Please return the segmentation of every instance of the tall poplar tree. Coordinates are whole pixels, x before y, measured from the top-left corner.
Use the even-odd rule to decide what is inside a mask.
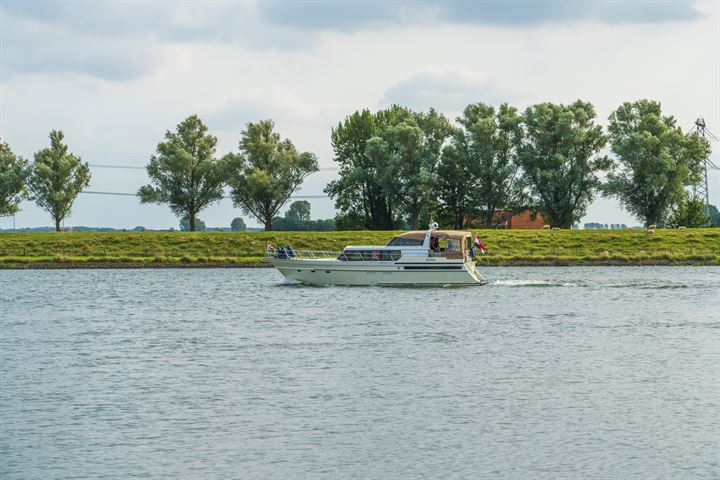
[[[397,109],[390,108],[373,114],[367,109],[350,114],[332,130],[331,139],[335,160],[340,166],[339,179],[329,182],[324,191],[335,200],[335,207],[342,212],[337,218],[338,228],[359,229],[390,230],[397,227],[398,210],[395,197],[389,194],[383,186],[387,168],[387,153],[381,151],[384,146],[381,139],[377,137],[380,131],[397,115]],[[368,149],[368,142],[375,137],[372,148]]]
[[[528,107],[524,113],[525,137],[518,150],[518,161],[523,170],[530,193],[547,221],[554,227],[568,228],[582,217],[601,184],[599,174],[608,169],[611,163],[607,157],[598,155],[607,142],[601,126],[595,124],[595,111],[591,104],[579,100],[569,105],[544,103]]]
[[[89,184],[91,177],[89,166],[78,157],[69,152],[68,146],[63,143],[64,135],[61,131],[53,131],[49,134],[51,146],[35,153],[34,160],[29,170],[28,187],[32,199],[42,208],[49,212],[55,224],[56,231],[61,231],[61,222],[71,212],[71,208],[78,194]]]
[[[438,170],[438,186],[436,192],[438,196],[441,219],[449,221],[454,229],[460,229],[464,228],[469,217],[477,211],[472,192],[476,186],[475,165],[468,145],[467,138],[462,130],[457,129],[452,137],[452,141],[443,150]]]
[[[462,152],[471,157],[465,161],[469,163],[470,170],[469,174],[473,180],[470,193],[474,199],[474,205],[485,228],[492,228],[497,212],[501,210],[511,210],[521,202],[522,198],[521,172],[518,160],[518,150],[522,137],[521,118],[516,109],[504,103],[496,111],[494,107],[481,103],[467,105],[462,115],[456,120],[463,127],[459,133],[466,148],[458,148],[458,152]]]
[[[344,218],[362,222],[357,226],[369,229],[393,229],[399,226],[403,217],[407,218],[412,228],[417,228],[421,220],[427,219],[437,202],[435,192],[438,182],[437,170],[442,149],[452,130],[448,119],[433,109],[426,113],[417,113],[396,104],[373,114],[366,110],[356,112],[348,117],[333,130],[332,139],[336,162],[340,163],[340,178],[329,184],[325,190],[335,200],[336,206],[343,213],[338,219],[339,225]]]
[[[695,133],[686,136],[672,116],[663,116],[659,102],[648,100],[640,100],[632,103],[628,102],[620,106],[609,118],[609,127],[611,148],[616,158],[605,189],[607,194],[617,197],[622,205],[646,224],[663,225],[674,206],[680,206],[686,202],[685,187],[699,182],[704,161],[710,153],[710,146],[708,141]]]
[[[254,123],[248,123],[239,144],[240,150],[239,154],[228,154],[223,161],[234,204],[263,223],[266,231],[272,231],[272,219],[289,199],[309,174],[318,171],[318,163],[315,155],[308,152],[298,152],[289,139],[281,139],[280,135],[274,131],[274,124],[271,119]]]
[[[418,229],[421,216],[427,221],[437,202],[436,191],[438,183],[438,167],[443,146],[453,130],[447,118],[433,109],[426,113],[419,113],[404,109],[395,122],[384,127],[377,137],[383,142],[367,144],[370,151],[379,146],[378,154],[387,156],[387,163],[383,176],[383,183],[388,194],[393,195],[397,198],[412,229]]]
[[[14,215],[19,209],[20,202],[27,196],[26,179],[28,173],[27,168],[27,161],[13,152],[8,144],[0,140],[0,216]]]
[[[172,212],[179,217],[187,217],[189,231],[196,231],[196,215],[206,207],[222,198],[224,182],[221,165],[215,158],[217,138],[208,133],[208,128],[197,115],[191,115],[178,125],[175,131],[166,131],[165,140],[157,145],[157,154],[152,156],[146,169],[152,183],[141,187],[138,194],[142,203],[168,204]]]

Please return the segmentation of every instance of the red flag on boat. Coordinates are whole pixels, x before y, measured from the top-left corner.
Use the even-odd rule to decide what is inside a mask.
[[[480,240],[479,234],[478,236],[477,234],[474,241],[474,245],[478,248],[479,248],[482,253],[486,255],[487,251],[486,249]]]

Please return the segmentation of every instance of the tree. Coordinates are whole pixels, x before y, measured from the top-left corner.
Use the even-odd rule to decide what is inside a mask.
[[[319,220],[310,220],[306,221],[289,219],[290,218],[277,216],[273,218],[273,229],[279,231],[335,231],[335,222],[331,219]]]
[[[152,156],[147,167],[147,172],[153,184],[143,186],[139,189],[138,194],[142,203],[168,204],[172,212],[179,217],[187,217],[189,231],[196,231],[196,215],[209,205],[223,198],[223,187],[224,183],[221,166],[214,156],[216,150],[217,138],[207,133],[208,129],[197,115],[192,115],[176,126],[176,132],[166,131],[165,140],[157,145],[157,155]]]
[[[703,199],[699,197],[691,197],[686,194],[684,198],[680,201],[670,216],[667,223],[671,227],[675,228],[683,226],[689,228],[699,228],[708,226],[711,218],[706,209]]]
[[[546,103],[535,105],[526,109],[523,116],[525,127],[525,136],[518,149],[518,161],[524,173],[529,192],[544,216],[553,227],[568,228],[582,217],[600,184],[598,174],[609,167],[610,161],[605,157],[598,156],[598,152],[604,147],[606,140],[601,127],[594,123],[595,113],[592,105],[579,100],[570,105]]]
[[[291,204],[285,214],[285,218],[290,220],[299,221],[304,221],[306,222],[311,220],[311,206],[309,202],[304,200],[296,201]]]
[[[396,113],[389,124],[384,127],[375,138],[368,141],[367,148],[369,155],[377,157],[376,163],[380,164],[384,157],[388,163],[382,171],[382,182],[387,194],[396,197],[413,230],[418,228],[420,217],[424,213],[427,220],[436,203],[435,192],[438,180],[437,171],[442,149],[452,130],[448,119],[433,109],[426,113],[416,113],[396,106]]]
[[[68,146],[62,143],[64,136],[63,132],[54,130],[49,134],[51,146],[35,153],[34,160],[29,170],[28,187],[32,199],[42,208],[50,213],[55,223],[56,231],[61,231],[61,222],[71,212],[71,208],[78,194],[89,184],[91,176],[89,167],[87,163],[82,163],[80,158],[68,152]]]
[[[242,208],[245,213],[251,215],[264,224],[266,231],[272,231],[272,219],[309,174],[318,171],[318,163],[315,155],[308,152],[298,152],[289,139],[282,140],[279,134],[274,131],[274,124],[270,119],[256,123],[248,123],[240,141],[240,153],[227,155],[224,161],[228,183],[231,188],[231,196],[235,205]]]
[[[0,216],[14,215],[18,211],[21,201],[27,197],[26,179],[28,174],[27,167],[27,161],[21,157],[14,154],[8,144],[0,140]]]
[[[457,130],[453,135],[451,143],[444,148],[438,170],[438,180],[437,193],[440,203],[440,209],[441,219],[451,224],[454,229],[464,229],[468,216],[476,210],[472,194],[476,180],[474,176],[475,169],[467,143],[467,138],[461,130]]]
[[[452,129],[447,119],[432,108],[428,113],[417,113],[403,107],[395,105],[372,114],[367,109],[350,115],[332,131],[332,141],[336,160],[340,165],[340,178],[328,184],[325,190],[335,201],[336,208],[342,211],[336,220],[337,225],[345,229],[396,229],[402,222],[402,216],[406,215],[412,227],[416,228],[422,218],[428,217],[436,202],[434,191],[438,181],[437,170],[442,148]]]
[[[195,218],[195,222],[193,226],[191,226],[189,217],[184,215],[180,220],[179,224],[180,230],[185,232],[190,231],[206,231],[206,225],[200,218]]]
[[[711,204],[712,205],[708,205],[708,214],[710,218],[710,226],[713,227],[720,227],[720,212],[716,206]]]
[[[463,161],[469,165],[469,176],[475,181],[469,187],[483,225],[487,228],[492,227],[497,212],[501,210],[511,210],[522,202],[522,182],[518,160],[518,150],[522,137],[521,117],[515,108],[502,104],[496,112],[494,107],[480,103],[467,106],[457,121],[463,127],[455,141],[458,146],[458,152],[469,157]]]
[[[230,226],[232,231],[236,232],[241,231],[246,231],[246,225],[243,219],[239,217],[235,217],[232,221]]]
[[[617,197],[623,207],[649,225],[663,225],[672,207],[681,203],[685,194],[685,187],[699,182],[704,159],[710,154],[709,142],[697,134],[685,135],[672,116],[662,116],[660,102],[647,100],[641,100],[622,104],[609,118],[609,126],[611,149],[616,158],[605,189],[605,194]]]
[[[390,109],[373,114],[366,109],[354,113],[347,117],[332,130],[331,137],[335,160],[340,166],[339,178],[329,183],[324,191],[335,200],[335,208],[341,211],[336,220],[338,227],[346,230],[365,229],[377,229],[388,230],[397,227],[397,213],[393,198],[387,194],[381,182],[386,170],[386,157],[368,154],[367,144],[370,139],[376,136],[382,127],[395,112]]]

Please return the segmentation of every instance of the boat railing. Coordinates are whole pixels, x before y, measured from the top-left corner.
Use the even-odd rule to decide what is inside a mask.
[[[266,252],[266,256],[270,258],[275,258],[288,259],[286,258],[307,260],[308,259],[335,259],[343,252],[336,251],[289,249],[283,249],[281,248]]]
[[[401,258],[401,254],[394,253],[380,250],[371,252],[363,251],[337,251],[281,249],[276,249],[271,251],[266,251],[266,258],[309,260],[318,260],[335,259],[343,261],[351,261],[355,262],[360,261],[368,262],[391,261],[396,261]]]

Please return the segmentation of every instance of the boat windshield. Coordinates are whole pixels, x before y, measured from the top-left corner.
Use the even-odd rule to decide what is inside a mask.
[[[386,246],[422,246],[425,240],[421,239],[402,237],[398,236],[389,241]]]

